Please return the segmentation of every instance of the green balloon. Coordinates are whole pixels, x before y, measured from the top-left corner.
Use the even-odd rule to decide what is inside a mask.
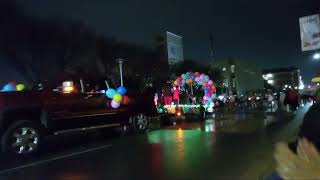
[[[113,98],[113,101],[120,103],[121,103],[122,99],[123,99],[122,95],[118,94],[115,94]]]
[[[16,87],[17,91],[23,91],[25,89],[25,85],[23,84],[17,84]]]

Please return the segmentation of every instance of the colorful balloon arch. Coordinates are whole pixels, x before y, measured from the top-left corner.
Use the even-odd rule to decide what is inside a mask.
[[[209,79],[209,76],[202,73],[202,74],[198,72],[192,73],[194,72],[187,72],[187,73],[180,75],[182,76],[177,77],[175,81],[174,80],[174,85],[182,87],[186,85],[192,86],[193,85],[202,86],[205,95],[203,97],[202,101],[203,105],[212,103],[216,96],[216,88],[213,81]]]

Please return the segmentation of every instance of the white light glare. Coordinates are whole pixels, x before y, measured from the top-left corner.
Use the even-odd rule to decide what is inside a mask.
[[[273,84],[274,82],[274,80],[268,80],[268,84]]]
[[[272,78],[273,76],[273,74],[267,74],[267,78]]]
[[[313,59],[318,60],[320,59],[320,53],[316,53],[313,55]]]

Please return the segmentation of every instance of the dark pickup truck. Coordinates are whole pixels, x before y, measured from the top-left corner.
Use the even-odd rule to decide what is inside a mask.
[[[157,113],[153,104],[152,94],[148,93],[143,95],[129,95],[129,101],[118,108],[111,108],[111,100],[107,98],[103,92],[93,92],[77,91],[66,93],[56,90],[29,91],[17,92],[0,92],[0,126],[1,148],[3,152],[7,152],[19,154],[32,154],[37,152],[41,146],[45,136],[53,135],[57,135],[69,132],[89,130],[93,129],[123,127],[121,129],[125,132],[131,129],[137,132],[142,132],[147,129],[150,117]]]

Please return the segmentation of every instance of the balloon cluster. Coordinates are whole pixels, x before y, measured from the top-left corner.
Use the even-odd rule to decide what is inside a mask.
[[[11,82],[7,84],[2,88],[1,92],[2,91],[4,92],[17,91],[21,91],[25,90],[25,85],[21,83],[18,83],[18,84],[15,82]]]
[[[121,104],[121,102],[126,101],[127,101],[128,98],[125,95],[127,92],[126,88],[122,86],[118,87],[117,90],[113,89],[111,89],[111,88],[106,91],[106,96],[111,99],[112,99],[112,100],[111,104],[112,108],[119,108]]]
[[[187,73],[180,75],[182,76],[177,77],[175,81],[174,80],[174,85],[183,87],[184,86],[187,84],[188,85],[193,85],[202,86],[202,89],[204,90],[205,96],[204,94],[203,99],[202,103],[205,105],[206,104],[211,104],[213,100],[216,96],[215,94],[216,92],[216,88],[214,85],[213,81],[208,78],[210,77],[202,73],[196,72],[195,73],[191,72],[187,72]]]

